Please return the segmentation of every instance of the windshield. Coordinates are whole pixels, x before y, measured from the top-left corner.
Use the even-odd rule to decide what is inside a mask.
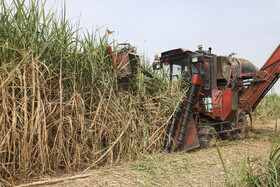
[[[170,74],[170,64],[168,63],[169,64],[166,63],[162,65],[164,66],[163,67],[164,73],[169,74]]]
[[[171,74],[172,80],[177,80],[179,77],[184,76],[184,78],[188,78],[191,77],[191,72],[190,70],[188,58],[180,58],[182,59],[178,59],[170,61],[170,64],[172,64],[172,69]]]
[[[172,80],[170,81],[175,81],[179,79],[179,78],[183,76],[184,79],[189,79],[191,76],[191,72],[189,64],[189,62],[188,58],[182,58],[180,59],[172,60],[164,62],[163,62],[161,66],[164,73],[164,74],[168,76],[168,79]]]
[[[181,77],[182,71],[182,66],[177,64],[173,64],[173,71],[172,76],[173,80],[177,80],[179,77],[180,75]]]

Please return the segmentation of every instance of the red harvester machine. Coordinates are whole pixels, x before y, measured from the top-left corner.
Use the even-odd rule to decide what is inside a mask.
[[[138,69],[139,69],[141,73],[142,73],[148,77],[152,78],[153,76],[143,68],[140,64],[140,59],[139,55],[137,55],[136,51],[136,47],[132,46],[128,43],[122,43],[118,44],[118,49],[116,57],[114,57],[114,54],[110,45],[108,49],[111,56],[115,72],[118,79],[133,77],[137,73]]]
[[[160,58],[153,63],[153,70],[165,69],[168,73],[171,81],[181,76],[186,82],[190,82],[188,90],[185,97],[171,119],[167,131],[164,148],[167,152],[187,150],[191,150],[200,147],[206,148],[214,146],[214,137],[218,135],[223,139],[245,139],[252,123],[251,113],[262,99],[276,82],[280,75],[280,44],[267,61],[259,71],[253,64],[246,60],[233,57],[233,54],[229,56],[218,56],[211,53],[211,48],[207,51],[202,50],[202,46],[199,46],[199,50],[195,51],[191,51],[184,49],[178,49],[167,51],[162,53]],[[247,114],[250,118],[251,125],[248,123]]]

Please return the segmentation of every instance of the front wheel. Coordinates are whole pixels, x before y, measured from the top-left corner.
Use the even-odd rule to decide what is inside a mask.
[[[214,147],[215,145],[215,139],[217,139],[217,134],[215,128],[211,127],[213,126],[206,125],[201,127],[200,128],[198,132],[198,136],[201,149],[202,148],[207,148]]]

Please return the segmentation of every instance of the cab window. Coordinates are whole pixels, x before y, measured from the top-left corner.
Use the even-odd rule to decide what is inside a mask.
[[[177,64],[173,64],[173,69],[172,67],[173,70],[172,75],[172,79],[175,80],[176,80],[181,76],[182,72],[182,66]]]

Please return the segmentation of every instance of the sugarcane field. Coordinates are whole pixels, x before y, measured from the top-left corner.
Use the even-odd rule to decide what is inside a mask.
[[[36,186],[53,187],[125,186],[280,186],[280,80],[280,29],[279,20],[280,3],[276,0],[266,1],[221,1],[217,0],[209,1],[158,0],[150,1],[109,0],[103,1],[91,0],[0,0],[0,187],[9,186],[27,187]]]

